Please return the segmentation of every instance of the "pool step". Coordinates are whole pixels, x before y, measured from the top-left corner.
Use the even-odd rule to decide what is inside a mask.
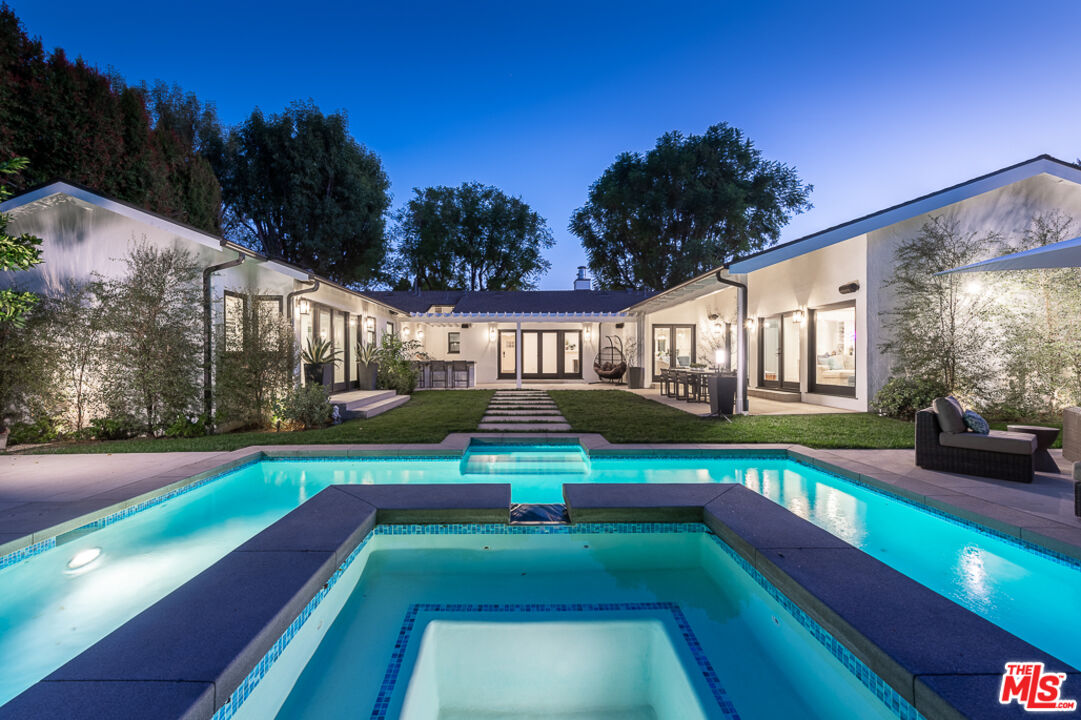
[[[569,524],[569,518],[566,505],[561,503],[541,504],[520,503],[511,505],[510,514],[510,525],[556,525]]]
[[[530,451],[516,452],[507,451],[491,452],[467,452],[461,463],[461,474],[504,475],[529,474],[559,474],[582,475],[589,473],[588,459],[579,451]]]

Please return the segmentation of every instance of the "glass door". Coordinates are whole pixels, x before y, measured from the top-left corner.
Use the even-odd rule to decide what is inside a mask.
[[[499,331],[499,358],[498,375],[503,378],[516,376],[516,356],[515,331]]]
[[[781,314],[765,318],[759,324],[759,383],[760,387],[798,391],[800,387],[800,326],[791,314],[785,315]]]
[[[686,369],[696,362],[696,327],[692,325],[653,325],[653,381],[660,381],[661,371],[669,368]]]
[[[521,334],[522,352],[522,378],[534,379],[580,378],[582,374],[581,343],[581,331],[545,330],[522,330]],[[500,331],[499,360],[498,376],[503,379],[515,378],[515,331]]]
[[[762,320],[760,335],[760,385],[769,388],[780,388],[781,384],[781,319],[779,315]]]

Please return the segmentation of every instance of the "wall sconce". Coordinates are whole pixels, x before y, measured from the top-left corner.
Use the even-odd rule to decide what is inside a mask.
[[[410,335],[411,330],[409,326],[404,326],[402,329],[402,334],[405,339],[408,339]]]
[[[366,318],[366,323],[365,325],[367,330],[374,331],[375,329],[375,318],[371,316]]]
[[[301,314],[310,314],[311,308],[310,301],[302,299],[298,304],[298,309]]]
[[[754,318],[746,318],[744,325],[747,330],[754,330],[757,324],[756,319]]]
[[[494,342],[497,337],[497,329],[494,324],[489,326],[489,340]]]
[[[794,322],[802,324],[806,318],[806,313],[802,308],[792,313],[792,318]]]
[[[714,359],[715,363],[715,367],[721,368],[725,365],[726,354],[725,349],[721,348],[717,348],[715,351],[715,355]]]
[[[712,326],[712,331],[714,335],[720,335],[723,329],[721,322],[714,322]]]
[[[584,328],[584,336],[585,340],[589,341],[591,334],[591,330],[589,325],[587,324]]]
[[[417,340],[422,342],[424,340],[425,334],[423,328],[418,328],[416,335]]]
[[[354,326],[354,328],[357,324],[357,318],[355,315],[351,316],[350,315],[349,324],[350,326]]]

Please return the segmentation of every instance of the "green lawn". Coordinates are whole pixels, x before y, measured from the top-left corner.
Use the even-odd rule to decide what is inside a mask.
[[[323,429],[300,432],[253,432],[228,434],[186,439],[159,439],[141,438],[121,441],[60,444],[28,451],[32,453],[111,453],[134,452],[219,451],[233,450],[253,445],[294,444],[409,443],[439,443],[450,433],[475,431],[493,392],[488,390],[462,390],[458,391],[419,391],[403,406],[368,420],[354,420]]]
[[[550,394],[575,432],[601,433],[611,443],[793,443],[819,448],[913,448],[914,432],[912,423],[862,413],[735,417],[730,423],[720,419],[700,418],[628,392],[615,390],[552,390]],[[26,451],[32,453],[100,453],[234,450],[252,445],[301,444],[439,443],[451,432],[474,432],[492,395],[492,390],[418,391],[406,405],[372,419],[350,421],[330,428],[301,432],[250,432],[186,439],[137,439],[121,441],[60,444]],[[1004,429],[1006,423],[995,423],[993,427]]]
[[[885,418],[866,413],[772,416],[745,416],[733,418],[731,423],[719,419],[698,417],[625,391],[550,391],[551,395],[574,431],[600,433],[611,443],[794,443],[820,448],[914,448],[914,428],[912,423]]]

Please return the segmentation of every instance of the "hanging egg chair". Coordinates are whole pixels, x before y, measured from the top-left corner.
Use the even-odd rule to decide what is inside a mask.
[[[620,383],[628,367],[623,351],[622,339],[617,336],[607,336],[608,344],[600,350],[595,359],[593,365],[594,371],[601,380],[613,383]]]

